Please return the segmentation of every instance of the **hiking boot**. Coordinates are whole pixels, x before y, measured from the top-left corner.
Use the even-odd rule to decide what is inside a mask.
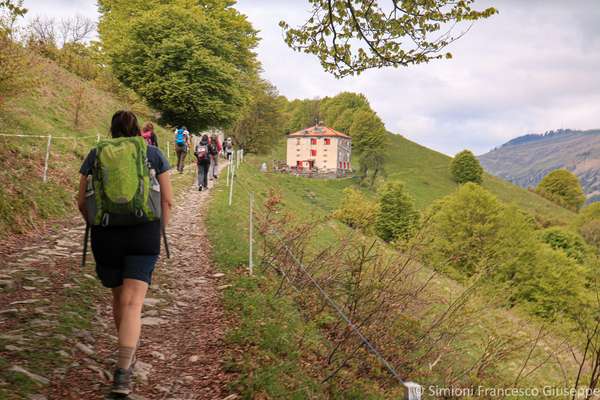
[[[131,380],[132,372],[131,368],[129,369],[117,368],[114,373],[112,387],[111,392],[112,394],[129,395],[131,392]]]

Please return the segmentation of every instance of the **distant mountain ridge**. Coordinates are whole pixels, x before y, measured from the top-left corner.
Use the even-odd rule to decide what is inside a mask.
[[[579,178],[589,201],[600,199],[600,129],[582,131],[566,129],[561,129],[540,134],[527,134],[513,139],[485,154],[479,156],[482,166],[490,173],[523,187],[534,187],[550,172],[556,169],[564,168],[576,174]]]

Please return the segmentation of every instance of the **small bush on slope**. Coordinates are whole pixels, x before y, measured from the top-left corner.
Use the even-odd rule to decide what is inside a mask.
[[[344,191],[344,196],[341,203],[340,208],[335,211],[333,215],[336,219],[354,229],[357,229],[366,234],[372,233],[376,221],[380,210],[378,203],[368,200],[359,190],[352,188],[346,188]]]
[[[451,163],[451,173],[454,181],[460,184],[471,182],[481,184],[483,180],[483,169],[474,154],[468,150],[464,150],[456,154]]]
[[[418,225],[419,218],[419,214],[415,207],[413,198],[406,192],[403,182],[387,182],[381,189],[379,201],[379,207],[380,211],[377,216],[375,223],[375,231],[380,238],[387,242],[400,241],[405,241],[411,238]]]
[[[537,187],[536,192],[542,196],[564,207],[577,212],[585,202],[585,196],[578,179],[575,175],[568,171],[563,169],[559,169],[552,172],[544,177]]]

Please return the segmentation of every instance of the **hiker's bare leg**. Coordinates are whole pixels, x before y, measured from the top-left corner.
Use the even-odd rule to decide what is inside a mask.
[[[144,299],[148,288],[148,284],[142,281],[130,279],[125,279],[120,294],[120,317],[119,340],[119,347],[135,348],[137,346],[141,331],[141,315]]]
[[[122,288],[122,286],[115,288],[112,289],[113,299],[112,309],[113,311],[113,317],[117,332],[119,332],[120,324],[121,313],[120,312],[120,304],[121,300],[120,299]]]

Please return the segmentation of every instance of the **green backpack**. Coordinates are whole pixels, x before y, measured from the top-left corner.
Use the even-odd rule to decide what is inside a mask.
[[[88,177],[87,205],[88,211],[88,220],[92,225],[111,226],[123,226],[134,225],[160,219],[161,215],[160,200],[160,188],[156,176],[156,171],[151,168],[147,158],[147,144],[142,137],[128,137],[100,141],[96,147],[96,158],[91,177]]]

